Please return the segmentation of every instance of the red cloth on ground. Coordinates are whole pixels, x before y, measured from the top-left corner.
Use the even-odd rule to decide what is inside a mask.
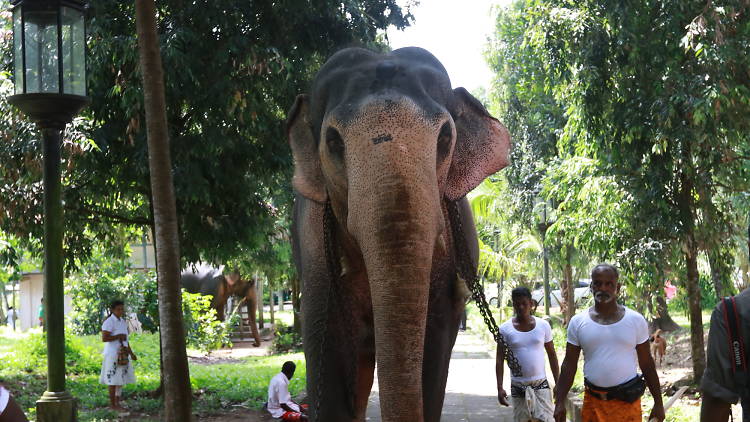
[[[288,411],[283,414],[281,419],[284,421],[291,422],[297,422],[301,421],[302,413],[298,412],[290,412]],[[305,410],[307,410],[309,405],[305,404],[301,404],[300,407]]]

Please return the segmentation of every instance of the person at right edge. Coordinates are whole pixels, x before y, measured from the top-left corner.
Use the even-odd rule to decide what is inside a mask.
[[[593,269],[591,275],[591,287],[595,303],[593,307],[574,316],[568,326],[566,354],[562,366],[558,384],[555,389],[555,407],[554,416],[556,422],[566,422],[565,402],[576,372],[580,351],[584,351],[585,392],[582,413],[582,422],[642,422],[640,398],[647,384],[654,399],[654,405],[648,419],[661,422],[666,418],[661,396],[660,385],[654,362],[650,353],[648,324],[642,315],[616,302],[620,287],[618,270],[610,264],[600,264]],[[639,365],[643,376],[636,372]]]
[[[742,399],[743,421],[750,421],[750,417],[743,416],[750,410],[749,390],[750,380],[748,378],[747,359],[745,347],[747,338],[747,332],[741,328],[747,325],[750,320],[750,289],[745,289],[737,295],[726,300],[732,300],[735,311],[734,318],[739,332],[736,337],[738,341],[737,356],[739,360],[739,368],[735,367],[735,354],[727,324],[730,319],[724,301],[720,301],[712,313],[707,344],[707,365],[701,380],[700,387],[702,395],[701,422],[728,422],[731,412],[731,405],[736,403]]]

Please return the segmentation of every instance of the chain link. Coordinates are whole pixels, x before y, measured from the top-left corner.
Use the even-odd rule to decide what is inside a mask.
[[[327,198],[324,210],[323,227],[325,256],[328,275],[328,281],[325,305],[323,315],[323,323],[322,336],[319,353],[318,370],[317,394],[315,406],[315,420],[320,421],[320,407],[324,390],[325,362],[324,357],[325,347],[327,336],[331,297],[333,293],[333,284],[338,279],[341,272],[339,264],[336,259],[334,234],[335,220],[329,197]]]
[[[457,257],[457,265],[460,278],[464,280],[471,292],[473,299],[476,303],[483,319],[498,346],[502,345],[505,350],[505,358],[512,375],[515,377],[522,377],[522,368],[517,358],[500,332],[496,322],[489,308],[480,281],[466,247],[466,240],[458,208],[458,201],[447,201],[447,206],[450,222],[452,227],[455,249]]]

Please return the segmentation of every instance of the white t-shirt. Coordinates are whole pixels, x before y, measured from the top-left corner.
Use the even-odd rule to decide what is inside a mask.
[[[3,414],[9,402],[10,396],[10,395],[9,391],[2,386],[0,386],[0,416]]]
[[[552,335],[551,328],[548,322],[535,316],[535,327],[531,330],[527,332],[521,332],[514,328],[512,319],[507,321],[500,326],[500,331],[508,344],[509,348],[513,351],[522,368],[523,376],[518,378],[511,376],[511,381],[525,382],[543,379],[546,379],[545,360],[545,353],[544,344],[552,340]]]
[[[268,401],[267,408],[268,410],[274,418],[281,418],[286,411],[279,405],[285,404],[298,413],[300,410],[298,406],[292,402],[288,388],[289,380],[284,373],[280,373],[273,377],[269,385],[268,392]]]
[[[647,341],[649,337],[648,325],[644,317],[638,312],[625,308],[625,314],[621,320],[613,324],[603,325],[592,320],[588,309],[574,316],[569,323],[567,333],[567,342],[580,347],[583,351],[584,357],[584,376],[592,383],[600,387],[611,387],[624,383],[637,375],[637,359],[636,346]]]
[[[119,318],[112,314],[103,322],[102,331],[108,331],[114,336],[121,334],[126,334],[126,340],[122,343],[127,346],[129,341],[127,340],[128,330],[127,320],[124,318]],[[119,340],[109,342],[105,342],[105,346],[103,351],[103,355],[116,355],[121,344]]]

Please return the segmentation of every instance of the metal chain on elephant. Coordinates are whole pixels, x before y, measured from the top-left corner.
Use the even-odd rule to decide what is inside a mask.
[[[319,421],[319,414],[323,393],[325,366],[324,354],[327,335],[329,311],[330,307],[331,297],[333,293],[333,283],[338,279],[340,272],[340,268],[339,263],[336,258],[334,233],[335,219],[329,198],[327,198],[324,210],[323,228],[326,265],[328,272],[328,282],[324,315],[322,338],[320,345],[318,368],[319,368],[319,376],[317,386],[317,399],[315,405],[315,418]]]
[[[509,368],[513,376],[518,377],[522,377],[522,369],[517,358],[500,332],[497,324],[490,310],[487,302],[478,276],[476,272],[467,248],[458,246],[467,244],[458,208],[458,201],[446,201],[450,221],[452,228],[457,260],[459,274],[467,284],[473,299],[476,303],[484,321],[494,338],[496,343],[503,346],[505,350],[505,357]]]

